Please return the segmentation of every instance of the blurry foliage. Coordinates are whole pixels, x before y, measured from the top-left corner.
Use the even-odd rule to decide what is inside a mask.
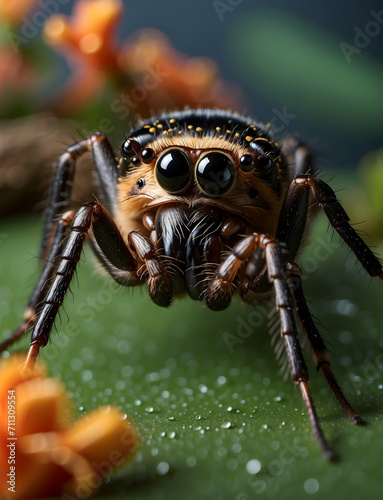
[[[296,115],[302,116],[331,130],[341,129],[358,137],[369,134],[380,137],[383,129],[383,95],[382,91],[383,65],[365,51],[361,50],[349,57],[349,62],[341,49],[342,39],[303,19],[285,12],[268,9],[257,8],[252,16],[249,12],[237,17],[231,28],[231,34],[228,40],[228,50],[231,55],[231,61],[241,76],[247,79],[277,106],[285,106]]]
[[[383,244],[383,148],[368,154],[363,158],[360,164],[359,182],[358,186],[353,188],[346,199],[349,209],[351,220],[363,222],[361,228],[371,237]]]
[[[2,22],[0,44],[0,115],[10,117],[45,110],[52,111],[58,116],[91,119],[92,126],[98,126],[109,118],[117,122],[116,128],[120,130],[126,128],[126,119],[132,120],[141,115],[145,117],[162,109],[192,106],[235,108],[243,97],[239,87],[222,81],[219,68],[213,60],[201,57],[191,58],[179,52],[163,34],[154,30],[145,30],[131,34],[126,40],[118,41],[117,32],[123,14],[124,6],[122,0],[77,0],[70,18],[61,14],[52,15],[46,22],[42,33],[37,27],[39,16],[44,15],[40,2],[28,0],[18,0],[14,2],[18,9],[0,7]],[[70,76],[59,89],[47,98],[44,94],[49,88],[55,69],[52,49],[63,54],[70,66]]]

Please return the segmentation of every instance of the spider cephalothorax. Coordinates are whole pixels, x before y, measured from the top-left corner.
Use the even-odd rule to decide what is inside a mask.
[[[79,261],[85,239],[89,241],[98,260],[115,281],[125,286],[145,285],[151,298],[159,306],[169,306],[173,298],[186,293],[215,311],[228,307],[235,292],[245,301],[253,305],[274,295],[275,306],[280,318],[280,331],[293,381],[299,385],[314,433],[326,457],[330,459],[334,456],[322,432],[309,389],[307,369],[297,336],[296,317],[300,319],[317,367],[321,369],[340,403],[355,424],[364,423],[350,405],[333,376],[326,347],[312,319],[303,293],[300,268],[295,261],[308,219],[309,200],[317,202],[324,210],[331,224],[355,254],[370,275],[383,277],[382,265],[350,225],[348,217],[331,188],[313,174],[310,150],[294,136],[287,137],[281,147],[273,140],[267,127],[234,113],[208,109],[172,112],[143,122],[131,131],[121,148],[121,159],[117,159],[106,137],[98,132],[67,148],[58,161],[52,187],[40,252],[46,263],[26,310],[24,323],[0,346],[3,350],[34,324],[27,364],[33,365],[40,348],[47,344],[54,321]],[[70,199],[77,158],[91,150],[104,202],[87,202],[78,211],[70,209]]]
[[[153,120],[146,121],[130,134],[122,147],[122,157],[119,164],[118,207],[116,215],[118,222],[127,234],[138,227],[158,247],[162,247],[162,255],[170,258],[177,275],[172,288],[173,295],[187,291],[192,298],[206,301],[211,309],[222,309],[228,306],[231,294],[215,301],[208,294],[206,277],[211,274],[212,268],[220,262],[222,253],[230,250],[242,235],[257,231],[275,236],[281,208],[288,185],[290,170],[287,162],[278,145],[271,137],[266,127],[234,113],[218,110],[191,110],[167,114]],[[154,300],[162,300],[157,295]]]

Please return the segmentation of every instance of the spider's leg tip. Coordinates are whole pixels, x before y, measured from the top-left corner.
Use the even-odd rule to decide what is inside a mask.
[[[363,426],[367,425],[367,423],[363,418],[358,415],[355,415],[352,419],[353,424]]]
[[[323,452],[324,456],[324,458],[328,461],[333,463],[338,461],[339,459],[338,455],[335,454],[332,450],[328,449]]]

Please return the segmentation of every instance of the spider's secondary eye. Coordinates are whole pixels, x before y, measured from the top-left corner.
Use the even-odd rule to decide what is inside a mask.
[[[253,200],[254,200],[258,198],[258,191],[254,188],[250,188],[249,193],[248,191],[249,197]]]
[[[257,155],[256,160],[256,168],[261,174],[269,172],[273,166],[275,157],[275,150],[272,144],[268,140],[262,139],[251,141],[250,146],[254,151]]]
[[[142,189],[144,187],[145,183],[145,182],[144,178],[140,178],[140,180],[139,178],[136,184],[139,189]]]
[[[141,156],[142,161],[147,164],[151,162],[153,159],[155,154],[152,148],[147,148],[142,151]]]
[[[255,166],[255,162],[254,158],[250,155],[248,154],[244,154],[246,155],[241,156],[240,161],[240,166],[241,170],[245,172],[249,172],[253,170]]]
[[[159,183],[162,188],[171,193],[175,193],[181,191],[189,184],[191,177],[191,170],[188,156],[185,153],[178,149],[173,149],[163,154],[158,160],[156,166],[156,176]]]
[[[133,157],[131,156],[135,155],[135,151],[133,149],[131,141],[128,138],[123,144],[121,149],[121,153],[123,157],[128,158]]]
[[[227,156],[219,152],[210,152],[203,156],[198,162],[196,170],[196,178],[199,185],[203,192],[210,196],[218,196],[227,193],[233,185],[235,178],[235,168],[231,159]]]
[[[268,156],[267,155],[263,155],[257,158],[257,165],[264,171],[268,171],[272,168],[273,164],[273,160]]]

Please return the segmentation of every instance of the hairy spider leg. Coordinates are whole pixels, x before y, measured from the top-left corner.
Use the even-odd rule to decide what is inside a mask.
[[[303,190],[311,192],[315,200],[324,211],[331,225],[354,253],[359,261],[371,277],[379,276],[383,280],[383,273],[382,264],[372,251],[349,223],[350,219],[340,203],[331,187],[323,181],[309,175],[299,175],[293,180],[286,197],[287,203],[290,198],[304,198],[297,192]]]
[[[307,410],[314,435],[326,459],[333,460],[335,456],[328,444],[322,431],[308,385],[308,373],[297,335],[297,330],[294,315],[294,302],[290,289],[289,280],[286,274],[286,267],[279,243],[265,234],[254,233],[242,239],[239,243],[235,245],[232,251],[218,267],[214,278],[208,288],[206,298],[207,306],[213,309],[227,303],[234,290],[234,282],[241,267],[254,253],[258,248],[262,248],[265,256],[269,281],[273,284],[276,301],[276,305],[281,321],[280,333],[285,345],[291,374],[294,382],[299,385]]]
[[[73,216],[75,212],[67,211],[60,219],[57,223],[55,233],[52,240],[49,255],[45,260],[45,264],[39,279],[30,298],[26,309],[24,313],[24,322],[6,339],[0,344],[0,353],[20,338],[34,322],[35,320],[37,306],[40,304],[46,293],[48,283],[54,272],[55,266],[55,261],[62,248],[62,243],[68,232]]]
[[[69,231],[69,226],[75,211],[68,212],[77,160],[87,152],[92,152],[96,172],[108,209],[113,212],[116,195],[116,188],[118,175],[117,162],[108,139],[102,133],[94,133],[87,138],[79,141],[67,148],[57,161],[53,178],[48,207],[46,211],[43,233],[40,249],[40,258],[46,261],[39,280],[31,296],[24,314],[24,322],[6,339],[0,345],[0,353],[20,338],[35,321],[39,306],[47,290],[48,281],[54,274],[56,260],[62,249],[62,243]]]
[[[152,244],[146,237],[135,231],[131,232],[128,237],[130,249],[109,213],[101,204],[94,202],[85,203],[76,213],[71,224],[71,231],[60,256],[61,261],[57,268],[44,300],[32,333],[31,344],[26,363],[28,367],[32,367],[40,347],[44,347],[48,342],[55,319],[67,291],[80,258],[86,236],[91,230],[95,240],[104,258],[113,268],[119,269],[121,274],[125,273],[127,282],[141,284],[147,280],[142,278],[143,272],[140,260],[144,263],[143,269],[148,272],[148,291],[153,301],[160,305],[169,305],[171,298],[171,291],[172,283],[168,273]],[[139,260],[134,257],[133,252],[139,256]]]
[[[316,364],[317,370],[321,369],[329,385],[342,407],[355,425],[365,425],[366,422],[358,415],[349,402],[336,380],[331,370],[328,352],[325,344],[314,322],[305,298],[302,285],[301,272],[296,264],[291,264],[290,274],[293,285],[292,289],[298,314],[303,326],[306,335],[312,349],[312,354]]]
[[[278,241],[285,243],[286,247],[285,254],[287,261],[294,258],[297,250],[297,242],[301,241],[306,222],[310,193],[316,202],[323,208],[331,224],[351,249],[368,273],[372,276],[378,276],[382,278],[382,267],[379,260],[351,226],[349,222],[349,218],[338,200],[333,190],[324,182],[308,175],[300,175],[293,180],[287,193],[281,212],[276,237]],[[300,276],[301,272],[296,263],[289,263],[289,268],[294,286],[292,288],[298,314],[301,320],[304,330],[312,349],[312,354],[318,370],[321,369],[329,385],[343,408],[355,424],[363,425],[365,422],[354,410],[343,393],[331,370],[328,352],[324,342],[313,320],[305,299]]]

